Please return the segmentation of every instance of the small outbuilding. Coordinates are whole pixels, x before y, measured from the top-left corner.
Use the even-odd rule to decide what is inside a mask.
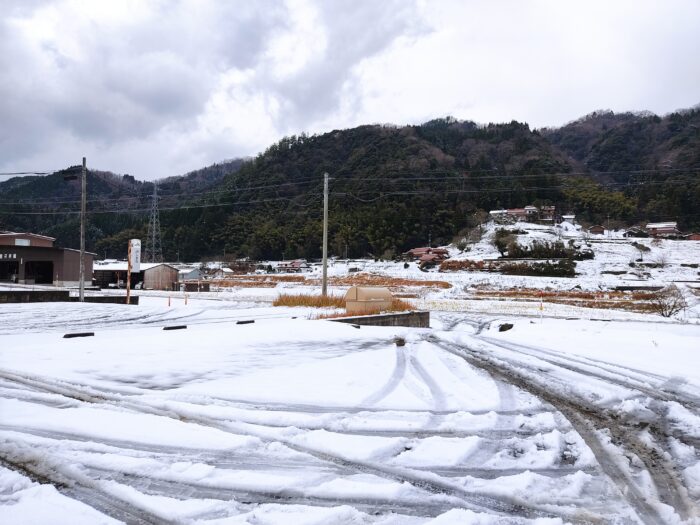
[[[604,235],[605,233],[605,228],[601,225],[595,225],[588,228],[588,233],[594,235]]]
[[[370,287],[352,286],[346,293],[344,298],[346,305],[346,312],[349,314],[365,314],[380,311],[391,306],[393,297],[389,289],[384,287]]]
[[[178,276],[178,270],[169,264],[161,263],[153,266],[147,269],[143,272],[143,288],[149,290],[172,290],[177,282]]]
[[[140,272],[132,272],[131,277],[131,286],[134,287],[141,282],[143,289],[162,290],[172,290],[178,279],[178,270],[174,267],[165,263],[140,263]],[[128,267],[126,261],[111,261],[109,262],[97,262],[94,267],[93,272],[96,285],[101,288],[116,287],[120,288],[126,285]]]

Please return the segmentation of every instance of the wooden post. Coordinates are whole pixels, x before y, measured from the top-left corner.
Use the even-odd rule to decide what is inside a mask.
[[[131,252],[132,248],[131,245],[131,241],[129,241],[128,244],[127,267],[126,291],[126,304],[129,305],[130,303],[130,291],[131,269]]]
[[[81,195],[80,246],[79,282],[79,301],[84,303],[85,259],[85,232],[86,210],[86,159],[84,156],[82,160]]]

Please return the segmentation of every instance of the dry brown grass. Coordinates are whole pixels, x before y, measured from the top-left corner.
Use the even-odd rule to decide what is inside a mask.
[[[273,301],[273,306],[278,306],[297,307],[299,306],[321,308],[345,308],[345,302],[343,297],[330,295],[326,296],[302,294],[281,294]]]
[[[354,314],[350,315],[345,312],[337,312],[317,315],[312,318],[316,319],[328,319],[348,317],[353,317],[369,315],[375,315],[381,313],[403,312],[416,310],[410,303],[397,298],[393,298],[390,306],[383,308],[378,308],[359,314]]]
[[[571,290],[549,290],[527,289],[495,290],[482,290],[475,291],[475,295],[480,296],[516,298],[570,299],[585,300],[605,300],[642,301],[651,299],[656,293],[647,291],[636,291],[632,292],[620,291],[612,291],[598,292]]]
[[[422,280],[393,277],[363,273],[356,274],[343,277],[334,277],[329,279],[330,284],[337,286],[381,286],[390,288],[411,287],[428,287],[444,289],[448,289],[453,286],[449,283],[444,281]]]
[[[477,298],[483,299],[492,298],[515,299],[515,300],[534,301],[542,300],[549,303],[560,304],[589,308],[614,309],[642,313],[654,312],[652,300],[655,296],[655,292],[645,291],[610,291],[600,292],[569,290],[561,290],[557,291],[529,289],[493,290],[480,289],[474,292]]]
[[[239,287],[250,288],[272,288],[281,282],[303,283],[307,280],[301,275],[240,275],[224,279],[211,280],[211,284],[225,288]]]

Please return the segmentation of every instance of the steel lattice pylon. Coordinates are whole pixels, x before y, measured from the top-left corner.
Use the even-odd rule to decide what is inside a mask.
[[[154,183],[154,188],[147,237],[145,247],[144,262],[163,262],[162,248],[158,204],[157,185]]]

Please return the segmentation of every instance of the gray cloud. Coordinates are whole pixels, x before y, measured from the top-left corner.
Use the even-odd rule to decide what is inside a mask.
[[[353,68],[361,62],[372,57],[385,49],[399,36],[428,31],[416,18],[410,3],[402,0],[368,3],[357,3],[338,0],[321,3],[320,18],[328,33],[327,47],[323,55],[293,76],[282,82],[277,82],[266,76],[261,80],[285,102],[287,111],[281,116],[280,124],[283,129],[312,123],[337,107],[341,96],[341,89],[346,82],[350,81]]]
[[[0,167],[4,170],[62,167],[85,154],[93,166],[151,179],[181,173],[224,158],[255,154],[285,134],[320,131],[372,122],[414,122],[447,114],[483,121],[521,119],[538,126],[560,124],[601,106],[619,110],[649,109],[662,113],[700,101],[699,40],[696,35],[700,5],[691,0],[672,0],[665,3],[625,0],[612,4],[599,0],[572,3],[393,0],[286,0],[240,1],[207,0],[95,2],[4,0],[0,21]]]

